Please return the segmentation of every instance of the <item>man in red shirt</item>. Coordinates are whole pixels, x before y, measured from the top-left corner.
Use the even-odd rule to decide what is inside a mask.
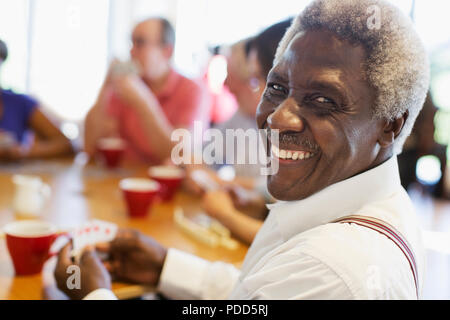
[[[114,71],[117,62],[113,62],[103,85],[96,103],[88,113],[85,123],[85,151],[91,155],[95,152],[98,140],[105,137],[119,136],[127,142],[127,159],[134,162],[159,163],[169,157],[174,143],[170,138],[172,131],[177,128],[193,128],[194,120],[202,122],[203,128],[208,126],[210,118],[210,97],[208,91],[201,83],[186,78],[174,71],[170,62],[174,50],[175,34],[173,28],[165,18],[152,18],[139,23],[134,29],[132,35],[132,48],[130,52],[132,60],[139,66],[139,74],[120,72]]]

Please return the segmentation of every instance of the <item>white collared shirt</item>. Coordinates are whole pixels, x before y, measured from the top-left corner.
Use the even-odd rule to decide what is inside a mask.
[[[303,200],[287,202],[281,201],[269,206],[270,213],[251,246],[240,271],[231,265],[220,262],[210,262],[175,249],[169,249],[158,286],[160,292],[172,299],[381,299],[417,299],[414,277],[408,261],[400,249],[389,239],[376,231],[354,224],[329,223],[334,220],[347,215],[361,215],[380,219],[390,224],[407,239],[416,257],[420,293],[422,289],[425,264],[425,257],[419,225],[410,199],[400,183],[396,156],[370,170],[332,185]],[[109,294],[97,295],[96,298],[110,298]]]

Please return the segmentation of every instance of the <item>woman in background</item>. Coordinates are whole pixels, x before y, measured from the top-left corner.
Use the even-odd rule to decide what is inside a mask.
[[[43,158],[55,157],[72,153],[72,147],[70,142],[60,131],[43,113],[40,109],[39,103],[31,97],[21,94],[17,94],[10,90],[5,90],[0,85],[0,161],[13,161],[22,159]],[[0,40],[0,68],[8,56],[8,50],[6,44]]]

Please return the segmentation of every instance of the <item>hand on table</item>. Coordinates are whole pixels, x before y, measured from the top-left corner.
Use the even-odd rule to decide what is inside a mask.
[[[259,192],[254,190],[250,190],[237,185],[228,185],[226,188],[232,199],[234,206],[239,210],[244,211],[251,216],[259,219],[263,219],[267,213],[267,209],[265,200],[263,196]]]
[[[190,193],[196,196],[201,196],[205,194],[205,192],[224,188],[230,183],[219,178],[215,172],[201,165],[186,165],[186,178],[183,183],[183,187]]]
[[[155,286],[158,283],[167,252],[166,249],[153,239],[144,235],[136,230],[128,229],[119,229],[119,230],[114,240],[108,243],[97,245],[97,250],[106,253],[108,257],[104,264],[114,279],[123,281]]]
[[[57,285],[59,289],[72,299],[83,299],[86,295],[95,290],[100,288],[111,289],[111,278],[107,270],[96,253],[95,249],[91,247],[86,248],[82,253],[79,264],[72,262],[71,257],[72,245],[70,241],[58,254],[58,259],[54,274]],[[74,274],[70,272],[68,274],[68,268],[73,265],[79,266],[80,272],[80,285],[79,289],[75,288],[69,288],[69,285],[73,282],[67,280]]]
[[[1,147],[0,152],[0,161],[6,161],[6,162],[19,160],[27,157],[29,150],[29,148],[24,147],[19,144],[15,144],[2,149]]]
[[[219,190],[217,191],[212,191],[206,192],[203,197],[203,201],[202,205],[207,214],[214,218],[215,218],[221,222],[223,222],[232,216],[236,211],[232,199],[227,191]]]
[[[123,281],[155,286],[158,283],[166,255],[167,250],[153,239],[144,235],[137,231],[129,229],[120,229],[112,242],[97,245],[97,251],[102,252],[107,254],[108,258],[102,262],[98,256],[94,248],[86,248],[81,256],[79,264],[72,263],[71,256],[72,245],[69,243],[59,252],[57,264],[54,273],[55,280],[59,289],[72,299],[83,299],[86,295],[95,290],[102,288],[111,289],[111,276],[115,279]],[[71,274],[66,272],[71,265],[77,265],[80,269],[80,289],[69,289],[67,281]]]
[[[192,174],[195,170],[200,170],[202,169],[197,169],[197,167],[191,166],[187,165],[189,166],[186,166],[186,178],[183,180],[182,185],[185,190],[192,195],[196,196],[198,197],[203,195],[205,191],[203,187],[195,180]]]

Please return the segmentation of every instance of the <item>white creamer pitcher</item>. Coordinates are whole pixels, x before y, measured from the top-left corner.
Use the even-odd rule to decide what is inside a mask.
[[[13,202],[13,206],[16,216],[24,218],[34,218],[39,216],[45,204],[46,200],[50,197],[51,191],[50,187],[42,181],[40,177],[28,175],[14,175],[12,180],[15,186],[15,192]]]

